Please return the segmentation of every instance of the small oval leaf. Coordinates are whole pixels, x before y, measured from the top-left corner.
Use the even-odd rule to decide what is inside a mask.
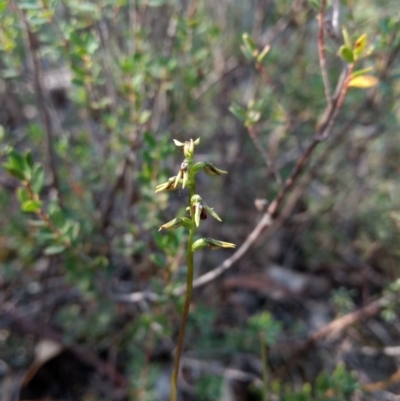
[[[64,251],[65,250],[65,246],[63,245],[52,245],[54,246],[50,246],[46,248],[45,247],[44,254],[47,255],[55,255],[60,253]]]
[[[41,201],[33,200],[28,200],[22,203],[22,210],[25,212],[37,212],[40,210],[42,202]]]
[[[353,63],[354,61],[354,56],[352,51],[349,47],[342,45],[339,49],[338,54],[342,59],[349,63]]]
[[[379,81],[376,77],[369,75],[364,75],[362,76],[358,76],[351,78],[350,82],[349,83],[349,87],[364,88],[369,88],[373,87],[377,85]]]

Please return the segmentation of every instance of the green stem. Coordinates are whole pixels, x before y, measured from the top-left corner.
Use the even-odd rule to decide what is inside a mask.
[[[181,320],[179,333],[176,354],[175,356],[173,372],[171,378],[170,401],[176,401],[177,395],[177,386],[179,371],[180,360],[183,348],[184,336],[191,300],[193,285],[194,266],[192,245],[195,233],[194,216],[191,206],[190,201],[195,192],[195,186],[194,177],[191,173],[190,181],[191,183],[189,189],[189,206],[190,214],[193,225],[189,232],[187,252],[187,272],[186,293],[184,305]]]
[[[263,333],[260,333],[261,356],[262,364],[262,373],[264,389],[263,394],[263,401],[268,401],[268,382],[267,361],[267,350],[266,345],[263,338]]]

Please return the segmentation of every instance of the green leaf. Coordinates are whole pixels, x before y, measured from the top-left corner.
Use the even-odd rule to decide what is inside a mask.
[[[256,44],[254,40],[248,33],[244,33],[242,36],[242,39],[245,47],[253,56],[253,57],[257,55],[258,53],[257,45]]]
[[[346,47],[350,49],[352,48],[352,43],[350,37],[346,28],[344,26],[342,29],[342,32],[344,40],[345,47]]]
[[[350,78],[349,87],[364,88],[369,88],[373,87],[377,85],[379,81],[376,77],[369,75],[364,75],[360,76]]]
[[[45,175],[44,170],[42,166],[38,164],[36,164],[33,169],[31,183],[34,193],[39,194],[41,191],[43,187],[45,179]]]
[[[28,192],[26,188],[22,187],[19,187],[17,190],[17,196],[21,204],[25,203],[26,201],[30,200],[29,192]]]
[[[21,180],[25,180],[25,177],[24,173],[19,170],[15,169],[10,163],[7,163],[3,164],[3,166],[6,171],[13,176]]]
[[[348,47],[344,45],[342,45],[339,49],[338,54],[343,60],[351,64],[352,63],[354,62],[354,56],[352,50]]]
[[[22,210],[25,212],[37,212],[40,210],[42,203],[42,202],[38,200],[28,200],[22,203]]]
[[[80,226],[79,222],[73,221],[75,222],[72,222],[70,229],[67,234],[68,234],[68,238],[69,238],[71,242],[75,240],[78,236],[80,231]]]
[[[63,245],[53,245],[46,248],[45,247],[44,254],[47,255],[55,255],[60,253],[64,251],[67,248]]]
[[[88,37],[86,45],[86,50],[89,55],[93,55],[99,47],[99,41],[92,35]]]
[[[8,161],[12,167],[16,168],[15,169],[20,171],[23,172],[26,166],[26,162],[24,158],[20,153],[13,149],[12,149],[9,154],[8,157]]]
[[[369,67],[367,68],[366,68],[359,70],[353,72],[352,74],[352,78],[354,78],[358,76],[363,75],[373,70],[373,67]]]
[[[27,166],[31,169],[33,167],[34,163],[31,151],[27,151],[25,154],[25,161]]]
[[[246,110],[240,106],[236,103],[234,103],[229,107],[229,111],[237,118],[241,121],[244,122],[246,119]]]
[[[257,62],[260,63],[261,63],[270,50],[270,46],[268,45],[266,46],[265,46],[263,50],[261,52],[257,57]]]

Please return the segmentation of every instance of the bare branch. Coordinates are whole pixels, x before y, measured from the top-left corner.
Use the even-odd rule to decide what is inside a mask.
[[[247,129],[250,137],[252,140],[255,146],[258,150],[262,156],[267,166],[269,171],[267,172],[271,172],[274,176],[277,182],[281,187],[282,183],[282,179],[279,173],[276,169],[271,159],[267,153],[264,149],[259,139],[256,131],[254,127],[255,126],[249,126]]]
[[[27,54],[33,79],[34,88],[37,99],[37,107],[39,108],[44,127],[46,138],[46,143],[50,173],[52,181],[52,185],[56,190],[61,202],[60,183],[57,167],[56,154],[54,147],[54,135],[50,112],[47,106],[47,100],[42,82],[40,61],[36,52],[39,45],[36,38],[31,30],[28,22],[23,12],[10,0],[9,4],[12,10],[20,16],[25,36]]]
[[[315,331],[306,339],[293,347],[290,354],[290,360],[286,362],[284,367],[277,374],[278,377],[284,377],[293,366],[297,358],[303,353],[309,350],[318,342],[329,337],[337,336],[338,335],[350,326],[358,322],[371,318],[381,312],[385,304],[390,299],[387,297],[382,297],[355,311],[333,320],[319,329]],[[287,343],[283,346],[287,349]]]

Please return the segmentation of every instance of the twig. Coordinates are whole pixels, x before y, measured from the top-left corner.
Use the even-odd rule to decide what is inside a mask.
[[[44,126],[46,137],[46,143],[48,155],[50,172],[52,181],[52,185],[56,190],[61,204],[60,182],[58,174],[56,158],[56,153],[54,147],[54,134],[49,110],[47,108],[47,102],[41,78],[41,70],[40,61],[36,53],[37,44],[34,35],[31,30],[28,22],[24,14],[12,0],[8,4],[10,5],[11,9],[19,15],[24,29],[27,53],[31,71],[32,73],[35,92],[37,99],[37,105],[40,111]]]
[[[337,335],[350,326],[358,322],[372,317],[378,314],[383,308],[385,304],[389,301],[389,297],[385,296],[378,299],[355,311],[333,320],[329,323],[321,328],[313,332],[308,338],[297,345],[291,350],[289,362],[288,360],[285,365],[276,375],[281,378],[284,377],[293,366],[296,359],[303,353],[309,350],[318,342],[326,338]],[[283,346],[287,348],[287,344]]]
[[[271,172],[274,176],[277,182],[281,187],[282,184],[282,179],[279,173],[276,169],[272,161],[267,153],[264,149],[260,142],[257,134],[255,130],[254,126],[249,126],[247,128],[249,135],[253,142],[255,146],[259,151],[263,158],[268,168],[269,172]]]
[[[319,27],[318,36],[318,48],[319,60],[324,86],[326,99],[329,105],[332,101],[331,88],[327,69],[326,54],[325,50],[324,27],[324,22],[325,18],[324,17],[326,4],[326,0],[322,0],[318,17],[318,23]]]
[[[244,371],[232,368],[227,368],[218,366],[214,363],[199,360],[192,358],[187,357],[183,357],[181,362],[183,366],[194,369],[221,376],[229,380],[245,381],[243,382],[249,381],[260,387],[262,386],[262,382],[258,376]]]

